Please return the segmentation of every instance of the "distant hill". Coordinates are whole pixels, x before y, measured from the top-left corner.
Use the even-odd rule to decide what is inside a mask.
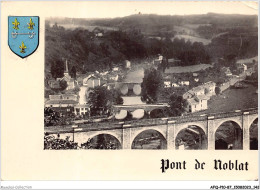
[[[142,60],[158,54],[159,53],[169,57],[176,57],[183,60],[183,64],[189,63],[194,64],[207,61],[221,57],[225,57],[231,54],[238,58],[244,58],[256,56],[258,52],[258,38],[257,15],[231,15],[208,13],[210,14],[199,15],[177,16],[148,14],[132,15],[120,18],[98,19],[68,18],[50,18],[46,20],[45,45],[45,69],[46,73],[50,72],[51,65],[59,60],[68,59],[70,68],[74,66],[81,71],[90,71],[108,69],[126,59],[133,60]],[[103,36],[98,37],[96,31],[101,31]],[[185,37],[186,43],[178,38]],[[197,42],[201,42],[205,45],[203,45]],[[198,44],[192,45],[195,42]]]
[[[257,27],[257,15],[222,14],[207,13],[209,14],[198,15],[194,15],[180,16],[176,15],[172,16],[168,15],[142,14],[131,15],[126,17],[103,19],[94,19],[72,18],[51,18],[47,19],[52,23],[65,24],[72,24],[84,27],[85,25],[92,26],[115,27],[120,29],[124,31],[130,30],[134,28],[140,30],[144,33],[147,33],[155,35],[160,31],[174,31],[174,26],[180,26],[197,25],[198,28],[201,25],[213,25],[219,27],[225,28],[240,27]]]

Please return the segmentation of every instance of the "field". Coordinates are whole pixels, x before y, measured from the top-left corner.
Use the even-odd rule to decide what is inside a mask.
[[[229,112],[227,111],[241,110],[249,108],[253,108],[258,107],[258,95],[256,92],[256,87],[250,84],[247,84],[249,88],[239,89],[228,89],[222,93],[223,94],[217,96],[213,96],[208,102],[208,110],[202,111],[204,112],[199,112],[199,114],[206,113]]]
[[[116,31],[119,29],[116,27],[109,27],[103,26],[87,25],[71,24],[59,24],[59,26],[64,27],[66,29],[74,30],[78,28],[82,28],[87,30],[92,31],[96,28],[98,27],[100,29],[106,31]],[[55,24],[51,23],[50,26],[51,24],[51,26]]]
[[[193,43],[196,42],[200,42],[204,44],[205,45],[207,45],[211,43],[211,40],[210,40],[203,38],[193,36],[187,35],[176,35],[172,40],[176,38],[183,39],[186,41],[188,41],[188,40]]]

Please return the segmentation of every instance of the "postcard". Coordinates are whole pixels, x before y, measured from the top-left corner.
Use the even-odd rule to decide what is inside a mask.
[[[170,180],[209,180],[258,181],[258,2],[250,1],[220,1],[214,2],[196,1],[80,1],[14,2],[2,1],[1,6],[1,139],[2,180]],[[252,185],[251,188],[260,188]]]

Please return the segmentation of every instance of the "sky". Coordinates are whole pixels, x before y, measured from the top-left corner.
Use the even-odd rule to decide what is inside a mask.
[[[52,17],[58,16],[59,17],[94,18],[109,18],[122,17],[139,13],[146,14],[173,15],[179,15],[202,14],[206,14],[210,12],[214,13],[235,14],[239,14],[258,15],[258,3],[253,1],[249,2],[235,1],[231,2],[217,1],[205,2],[199,1],[201,2],[188,1],[184,2],[172,1],[132,1],[111,1],[103,2],[105,1],[85,2],[80,1],[78,2],[56,2],[51,5],[48,10],[48,14]]]

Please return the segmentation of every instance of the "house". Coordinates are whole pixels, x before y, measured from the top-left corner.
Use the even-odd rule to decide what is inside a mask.
[[[70,90],[75,88],[77,83],[76,82],[73,78],[65,77],[65,76],[62,78],[56,79],[59,81],[66,81],[67,85],[67,86],[66,90]]]
[[[78,101],[78,96],[74,94],[63,94],[61,95],[63,100],[71,100]]]
[[[190,82],[188,81],[181,81],[180,80],[179,85],[184,86],[189,86],[190,84]]]
[[[155,59],[154,61],[153,59],[153,64],[156,65],[158,65],[162,63],[162,61],[157,59]]]
[[[49,101],[48,99],[45,103],[46,107],[62,107],[73,106],[74,104],[78,104],[78,96],[74,94],[61,94],[57,95],[49,95]]]
[[[62,99],[62,95],[49,95],[49,100],[61,100]]]
[[[114,66],[113,71],[119,71],[119,67],[115,67]]]
[[[163,60],[163,56],[160,54],[158,54],[157,59],[161,61]]]
[[[232,74],[229,67],[224,67],[221,69],[221,73],[222,72],[227,76],[232,76]]]
[[[245,72],[247,69],[247,65],[243,64],[242,62],[241,64],[237,64],[237,69],[241,72]]]
[[[60,82],[53,79],[52,79],[48,81],[48,84],[50,88],[55,89],[60,89]]]
[[[99,78],[93,75],[93,74],[91,75],[90,75],[87,77],[83,79],[83,86],[88,86],[90,88],[94,88],[101,85],[99,84],[101,83]]]
[[[94,35],[97,37],[103,37],[103,33],[101,32],[99,32]]]
[[[203,84],[199,86],[195,87],[191,89],[185,93],[183,94],[183,98],[186,99],[192,98],[192,97],[196,96],[205,95],[209,97],[212,97],[210,96],[215,95],[215,91],[216,83],[215,83],[211,81],[208,82]]]
[[[74,107],[74,111],[75,115],[85,115],[90,113],[90,106],[88,104],[84,104],[82,105],[77,105]]]
[[[189,112],[195,112],[205,110],[207,109],[207,102],[209,98],[208,96],[202,95],[197,95],[199,96],[195,96],[191,98],[187,99],[187,108]]]
[[[186,92],[182,95],[183,99],[187,99],[186,100],[191,98],[194,97],[194,93],[190,90]]]
[[[179,84],[173,82],[172,85],[172,87],[180,87]]]
[[[181,62],[182,61],[177,59],[171,58],[167,60],[169,65],[172,66],[176,65],[180,65]]]
[[[202,70],[204,70],[208,68],[210,68],[213,66],[209,64],[196,64],[198,65],[182,66],[171,66],[165,69],[164,73],[166,74],[170,74],[185,73],[191,73],[198,72]]]
[[[211,81],[205,83],[201,86],[203,86],[205,90],[205,95],[211,96],[216,94],[215,93],[216,83]]]
[[[66,59],[65,67],[64,76],[61,78],[57,78],[57,81],[65,81],[67,82],[67,86],[66,90],[69,90],[74,89],[77,84],[77,81],[70,77],[72,76],[69,75],[68,64]]]
[[[163,56],[159,54],[158,54],[156,58],[153,60],[153,64],[156,65],[161,64],[163,59]]]
[[[171,86],[171,81],[164,81],[164,88],[170,88]]]
[[[103,37],[103,30],[98,27],[96,27],[96,29],[95,27],[93,31],[92,31],[95,35],[97,37]]]
[[[198,73],[193,73],[193,75],[192,73],[193,77],[198,77]]]
[[[78,104],[78,102],[73,100],[66,100],[60,99],[62,100],[49,100],[45,102],[45,107],[48,107],[57,112],[63,115],[68,115],[73,114],[74,110],[74,106]]]
[[[78,104],[78,102],[73,100],[66,100],[60,99],[62,100],[49,100],[45,102],[45,107],[54,107],[58,108],[57,107],[59,108],[66,107],[64,108],[69,107],[73,107]]]
[[[131,62],[127,60],[125,62],[125,68],[127,68],[127,69],[131,68]]]
[[[102,76],[106,76],[109,72],[110,71],[106,71],[99,74]]]
[[[114,75],[116,76],[112,76],[111,75],[110,80],[117,81],[118,81],[119,77],[119,75]]]

